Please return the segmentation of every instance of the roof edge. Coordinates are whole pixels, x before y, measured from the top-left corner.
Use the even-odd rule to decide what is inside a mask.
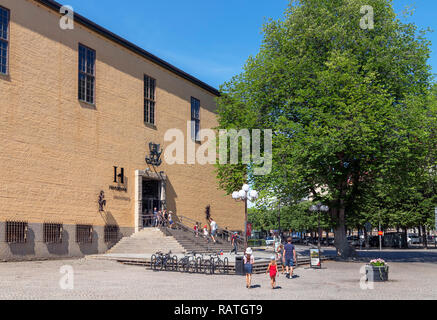
[[[178,68],[158,57],[127,40],[117,35],[105,28],[80,15],[75,12],[74,15],[74,20],[110,40],[115,42],[133,52],[183,78],[211,93],[216,96],[220,96],[220,92],[215,88]],[[59,13],[59,9],[63,6],[59,3],[52,0],[34,0],[37,2]]]

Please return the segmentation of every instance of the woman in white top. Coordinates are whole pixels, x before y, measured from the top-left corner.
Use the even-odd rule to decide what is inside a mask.
[[[253,270],[254,258],[253,253],[251,248],[247,248],[244,257],[244,267],[246,275],[246,288],[251,288],[251,282]]]

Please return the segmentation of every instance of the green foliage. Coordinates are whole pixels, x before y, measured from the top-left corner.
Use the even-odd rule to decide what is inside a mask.
[[[274,197],[290,204],[290,215],[299,216],[289,226],[308,225],[299,208],[291,205],[310,195],[316,200],[329,205],[337,236],[344,242],[345,223],[361,226],[367,221],[377,222],[381,218],[385,224],[407,226],[429,220],[429,209],[435,201],[436,147],[436,89],[431,90],[431,72],[427,61],[430,55],[430,43],[414,24],[401,22],[396,16],[390,0],[301,0],[290,3],[283,20],[269,21],[264,27],[264,40],[258,55],[248,59],[243,72],[221,87],[223,95],[219,100],[220,128],[272,129],[274,133],[273,144],[273,169],[271,175],[254,177],[251,173],[253,166],[235,166],[228,169],[219,166],[218,175],[222,187],[229,191],[226,186],[247,176],[258,190],[262,190],[265,197]],[[360,29],[360,7],[367,4],[374,8],[374,30]],[[259,218],[266,226],[275,219],[271,218]]]

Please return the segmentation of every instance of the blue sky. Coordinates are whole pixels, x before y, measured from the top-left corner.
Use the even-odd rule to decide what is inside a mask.
[[[216,88],[221,84],[240,72],[242,67],[249,56],[257,54],[262,38],[261,29],[264,22],[269,18],[277,19],[282,17],[289,0],[222,0],[218,1],[204,0],[162,0],[158,1],[146,0],[131,0],[127,1],[111,0],[67,0],[61,4],[72,6],[76,12],[143,48]],[[415,14],[409,19],[422,28],[430,27],[436,31],[428,36],[433,42],[430,63],[433,67],[433,72],[437,73],[437,0],[394,0],[396,12],[400,13],[407,6],[414,6]]]

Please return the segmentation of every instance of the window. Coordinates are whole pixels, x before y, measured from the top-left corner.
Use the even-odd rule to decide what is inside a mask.
[[[26,222],[6,221],[6,231],[5,235],[6,235],[5,241],[8,243],[26,243],[27,239],[28,223]]]
[[[76,225],[76,242],[80,244],[92,243],[93,231],[93,227],[90,225]]]
[[[8,10],[0,6],[0,74],[8,74],[8,58],[9,38],[9,26],[10,14]]]
[[[54,223],[44,223],[43,226],[43,233],[44,243],[62,243],[62,238],[63,226],[62,224]]]
[[[196,141],[200,141],[199,133],[200,129],[200,102],[197,98],[191,97],[191,132],[192,140]]]
[[[155,96],[156,80],[146,75],[144,77],[144,122],[151,124],[155,124]]]
[[[119,227],[116,225],[106,225],[104,229],[104,239],[105,243],[114,243],[118,241]]]
[[[92,104],[95,104],[95,65],[96,55],[95,51],[80,44],[79,49],[79,100]]]

